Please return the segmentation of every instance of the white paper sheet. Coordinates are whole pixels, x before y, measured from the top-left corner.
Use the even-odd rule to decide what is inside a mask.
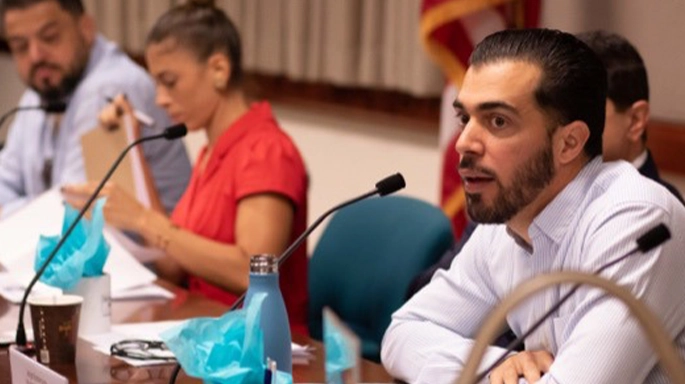
[[[151,283],[127,289],[112,291],[112,300],[118,301],[123,300],[158,299],[173,299],[175,295],[168,290],[155,284]],[[19,304],[23,297],[26,285],[17,281],[9,272],[0,272],[0,296],[14,304]],[[62,291],[60,289],[46,285],[38,281],[29,296],[61,295]]]
[[[61,230],[64,209],[61,196],[56,188],[46,192],[6,218],[0,221],[0,263],[6,267],[19,259],[25,259],[33,256],[40,234],[49,235],[57,235]]]
[[[118,301],[119,300],[129,300],[152,299],[172,299],[176,296],[168,290],[155,284],[149,284],[128,289],[112,292],[112,300]]]
[[[61,195],[58,190],[52,189],[35,199],[25,207],[9,217],[0,222],[0,262],[13,279],[26,287],[34,275],[34,262],[36,246],[40,235],[53,236],[60,233],[64,214],[64,208]],[[129,290],[133,288],[150,286],[156,279],[156,275],[144,266],[128,251],[121,244],[116,238],[105,229],[104,237],[112,247],[103,271],[111,275],[113,296],[122,291]]]
[[[108,355],[110,354],[110,348],[112,344],[127,339],[137,339],[161,341],[160,334],[169,329],[182,323],[184,321],[162,321],[160,322],[138,323],[123,324],[113,325],[109,333],[97,335],[89,335],[83,338],[93,345],[93,349]],[[307,364],[311,357],[311,347],[292,343],[293,364]],[[168,363],[168,361],[162,360],[139,360],[122,358],[116,357],[124,361],[133,366],[142,366]]]
[[[5,347],[15,343],[16,337],[16,329],[12,330],[2,331],[0,333],[0,347]],[[26,340],[30,343],[34,341],[33,329],[26,329]]]
[[[164,256],[164,252],[156,248],[143,246],[135,242],[124,234],[124,233],[115,228],[106,225],[106,233],[114,239],[141,263],[150,263]]]

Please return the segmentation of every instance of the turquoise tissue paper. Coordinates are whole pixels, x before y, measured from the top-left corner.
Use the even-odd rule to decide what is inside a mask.
[[[79,222],[46,269],[40,279],[43,283],[66,290],[73,289],[82,277],[88,277],[101,276],[111,247],[103,237],[104,219],[102,210],[106,198],[99,198],[94,206],[91,220],[83,219]],[[79,212],[67,204],[65,210],[61,235],[55,236],[40,236],[35,257],[34,268],[37,272],[55,248],[64,234],[77,217]]]
[[[164,332],[160,336],[188,375],[203,379],[205,383],[218,384],[240,384],[263,383],[266,366],[264,354],[263,333],[259,324],[262,303],[266,297],[265,293],[255,294],[246,308],[229,312],[218,318],[198,318],[189,320]],[[292,384],[292,375],[279,371],[274,384]]]
[[[345,327],[333,312],[327,308],[324,310],[323,323],[323,330],[325,353],[325,360],[326,382],[329,384],[343,384],[350,381],[345,380],[344,376],[345,372],[351,372],[352,376],[357,373],[353,370],[356,368],[359,346],[355,336],[348,330]],[[357,378],[352,379],[355,383]]]

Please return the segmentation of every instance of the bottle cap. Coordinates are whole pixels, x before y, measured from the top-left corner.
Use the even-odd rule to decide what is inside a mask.
[[[271,254],[260,254],[258,255],[252,255],[250,258],[250,273],[263,274],[278,273],[278,260],[276,256]]]

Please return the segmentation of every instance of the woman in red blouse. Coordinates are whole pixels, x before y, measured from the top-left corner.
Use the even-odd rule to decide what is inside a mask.
[[[295,144],[280,128],[267,102],[248,104],[242,89],[241,50],[238,32],[224,12],[205,1],[191,2],[170,10],[159,19],[148,36],[145,55],[149,71],[156,81],[156,101],[175,121],[185,123],[190,131],[205,130],[208,140],[195,165],[190,183],[170,218],[157,209],[147,209],[115,185],[108,185],[101,194],[109,196],[104,211],[107,223],[141,235],[149,245],[159,248],[167,255],[156,264],[160,276],[230,305],[248,287],[250,255],[264,253],[279,255],[306,228],[307,178],[304,162]],[[280,283],[293,331],[307,334],[307,269],[306,246],[302,246],[280,269]],[[120,95],[100,116],[107,126],[120,120],[122,114],[132,114],[132,106]],[[65,187],[67,194],[72,196],[87,195],[96,188],[94,184]],[[78,206],[78,198],[70,201]]]

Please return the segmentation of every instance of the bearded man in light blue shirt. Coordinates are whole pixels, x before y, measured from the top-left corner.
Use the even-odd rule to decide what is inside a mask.
[[[6,144],[0,156],[0,216],[5,217],[51,187],[86,181],[80,141],[81,134],[98,127],[98,114],[109,98],[122,93],[145,113],[154,119],[154,125],[142,128],[141,136],[159,133],[171,123],[163,110],[155,106],[154,84],[145,71],[114,45],[96,32],[93,19],[85,13],[81,0],[3,0],[0,4],[3,36],[7,41],[20,78],[29,88],[21,97],[19,107],[37,106],[57,101],[67,101],[67,107],[62,115],[49,114],[41,110],[19,111],[10,128]],[[153,180],[165,209],[170,212],[185,189],[190,175],[190,164],[182,142],[178,140],[171,142],[157,140],[142,144],[143,154],[149,165]]]
[[[635,247],[635,240],[659,223],[667,224],[674,238],[645,254],[632,256],[603,271],[601,275],[628,289],[657,315],[682,355],[685,351],[685,259],[685,208],[664,186],[641,176],[632,165],[624,161],[602,163],[602,136],[604,124],[607,77],[603,64],[589,47],[570,34],[542,29],[501,31],[488,37],[475,48],[458,97],[454,104],[462,129],[456,147],[461,157],[459,172],[464,181],[468,215],[480,224],[448,270],[438,270],[430,283],[395,313],[382,343],[382,362],[393,376],[411,383],[451,383],[460,375],[478,330],[492,309],[520,283],[537,275],[560,270],[576,270],[592,272]],[[488,375],[493,384],[528,382],[557,383],[663,383],[669,382],[645,336],[624,305],[599,290],[581,287],[547,320],[525,340],[525,351],[511,354]],[[507,315],[508,325],[517,336],[526,333],[541,316],[573,288],[566,284],[536,295]],[[480,367],[481,370],[497,360],[506,350],[490,346]]]

